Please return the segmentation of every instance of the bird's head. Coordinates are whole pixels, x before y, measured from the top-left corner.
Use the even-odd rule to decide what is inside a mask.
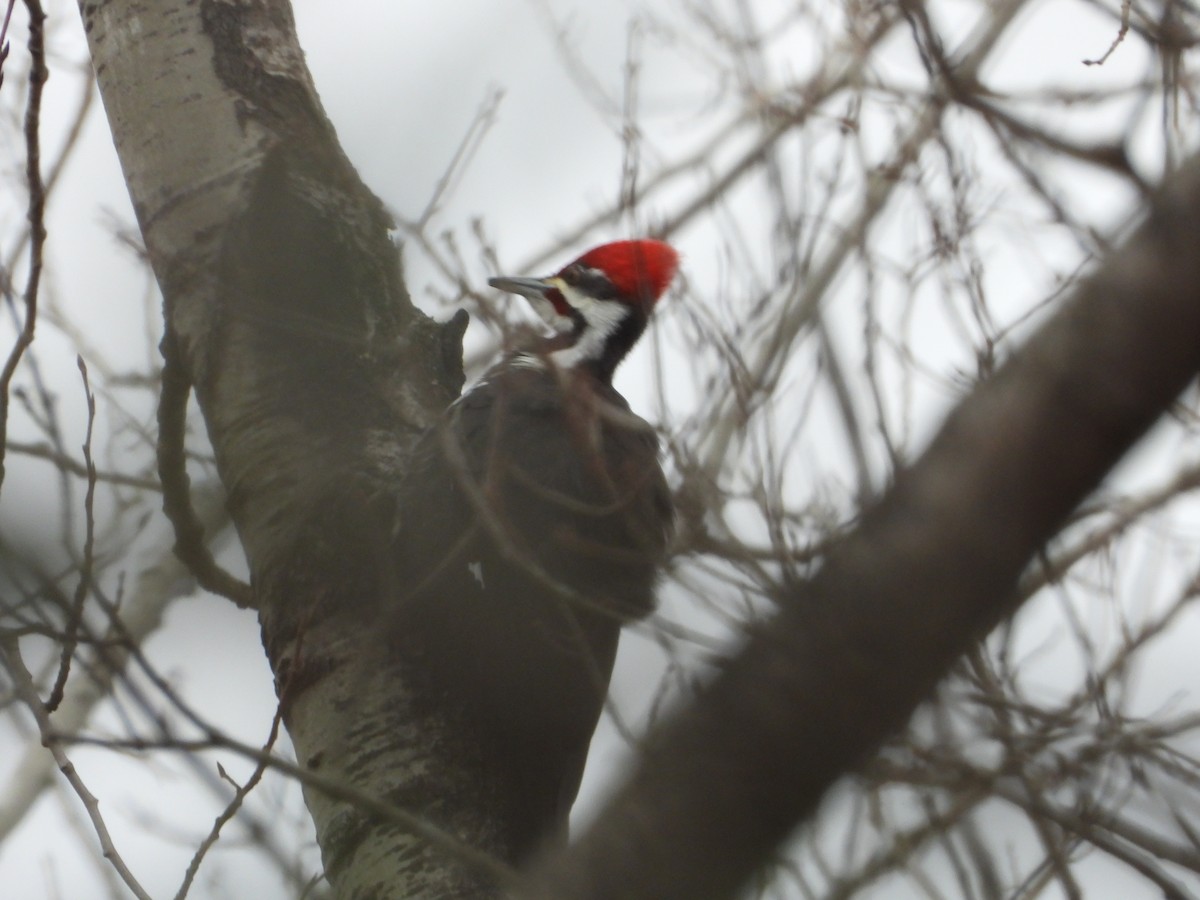
[[[606,381],[643,332],[652,308],[665,291],[678,268],[678,253],[668,245],[658,240],[642,239],[609,243],[591,249],[553,275],[545,278],[499,277],[488,280],[491,287],[525,296],[542,319],[558,333],[547,356],[561,368],[584,368]]]

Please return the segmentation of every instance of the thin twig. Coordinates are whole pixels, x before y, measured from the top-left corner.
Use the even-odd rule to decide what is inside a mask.
[[[46,194],[40,171],[40,117],[43,87],[49,75],[45,61],[44,32],[45,14],[38,0],[25,0],[29,16],[29,37],[28,46],[30,57],[29,92],[24,131],[26,144],[26,181],[29,195],[27,216],[30,224],[30,267],[23,296],[26,319],[0,374],[0,486],[3,485],[5,471],[4,462],[11,384],[22,357],[33,342],[37,315],[37,307],[46,232],[44,219]]]
[[[1130,29],[1130,15],[1132,7],[1132,0],[1122,0],[1120,14],[1120,22],[1118,31],[1110,46],[1102,56],[1092,59],[1083,59],[1083,64],[1087,66],[1096,66],[1103,65],[1125,39]]]
[[[125,884],[139,900],[151,900],[151,896],[143,889],[118,852],[100,812],[98,800],[86,787],[70,759],[63,750],[63,740],[57,736],[48,711],[39,698],[33,679],[20,653],[19,645],[14,637],[2,636],[0,640],[0,663],[9,673],[17,695],[33,714],[44,745],[54,757],[58,767],[84,805],[100,843],[103,855],[115,869]]]
[[[39,443],[8,441],[7,451],[17,454],[46,460],[59,470],[85,479],[89,478],[88,468],[70,456],[60,452],[50,445],[43,442]],[[161,492],[161,486],[157,479],[124,474],[120,472],[95,469],[95,477],[97,482],[129,487],[156,492]]]
[[[91,584],[94,559],[95,522],[94,511],[95,488],[97,479],[91,448],[96,409],[95,397],[90,388],[87,367],[80,355],[76,361],[82,377],[87,407],[87,423],[84,443],[82,449],[87,476],[87,487],[84,504],[85,526],[85,538],[81,565],[74,595],[72,599],[60,649],[60,661],[58,674],[46,704],[47,712],[54,712],[61,703],[71,664],[78,642],[79,629],[82,622],[84,604]]]
[[[184,900],[207,853],[215,844],[224,825],[234,817],[251,791],[259,784],[268,767],[264,759],[269,758],[277,740],[282,719],[282,704],[277,706],[271,725],[269,735],[262,749],[265,758],[259,759],[252,774],[243,785],[237,786],[234,796],[215,821],[210,832],[201,843],[189,864],[182,883],[175,896],[175,900]],[[228,778],[222,769],[222,775]]]
[[[0,26],[0,87],[2,87],[4,78],[3,68],[9,54],[9,45],[7,39],[8,28],[15,5],[15,0],[8,0],[5,14],[3,22]]]

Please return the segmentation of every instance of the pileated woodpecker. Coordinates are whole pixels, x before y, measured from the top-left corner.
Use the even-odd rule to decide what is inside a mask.
[[[679,265],[676,251],[658,240],[630,240],[597,246],[548,278],[493,278],[490,285],[525,297],[554,333],[507,357],[450,407],[442,424],[423,437],[405,500],[402,571],[408,588],[402,611],[406,643],[438,698],[460,714],[480,743],[482,759],[493,766],[512,837],[507,856],[518,862],[544,840],[565,835],[567,816],[577,793],[591,737],[604,704],[622,623],[647,615],[653,606],[655,584],[674,518],[652,427],[633,413],[610,382],[615,369],[644,331],[651,312]]]

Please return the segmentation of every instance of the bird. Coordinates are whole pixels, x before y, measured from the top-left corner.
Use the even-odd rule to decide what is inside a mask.
[[[549,277],[495,277],[490,286],[526,298],[548,331],[508,354],[450,406],[441,421],[419,439],[405,497],[401,611],[404,639],[427,687],[479,742],[481,757],[495,775],[510,835],[505,857],[518,864],[546,843],[565,840],[568,815],[578,792],[589,746],[606,699],[622,625],[649,615],[673,530],[673,508],[654,430],[611,385],[614,371],[638,340],[677,271],[680,257],[672,247],[656,239],[614,241],[589,250]]]

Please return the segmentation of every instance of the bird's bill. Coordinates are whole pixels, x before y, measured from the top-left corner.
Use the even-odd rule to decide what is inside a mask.
[[[506,292],[519,294],[530,299],[540,298],[544,299],[547,292],[555,288],[554,284],[545,279],[522,277],[498,277],[489,279],[489,286]]]
[[[570,317],[561,314],[546,294],[559,288],[559,284],[553,279],[544,279],[524,277],[497,277],[489,279],[489,286],[510,293],[518,294],[526,298],[535,311],[546,324],[557,331],[564,332],[572,328],[573,323]]]

